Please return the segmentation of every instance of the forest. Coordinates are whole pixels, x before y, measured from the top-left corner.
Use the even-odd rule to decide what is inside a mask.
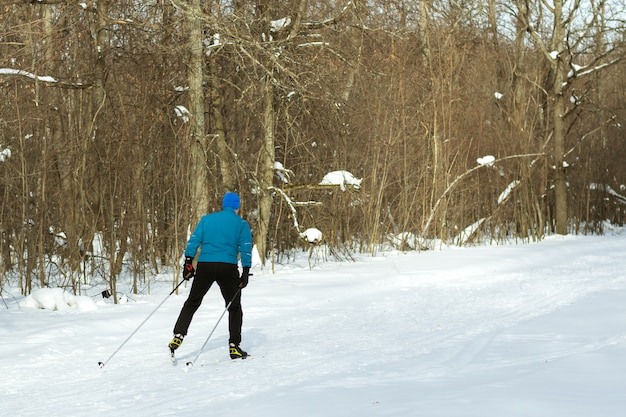
[[[626,6],[623,1],[593,0],[84,0],[0,0],[0,289],[16,287],[25,295],[39,287],[62,287],[76,294],[103,282],[115,293],[120,276],[131,276],[133,292],[167,267],[179,271],[182,252],[191,230],[203,214],[220,209],[222,194],[233,190],[242,196],[242,217],[250,222],[261,263],[285,262],[296,251],[317,251],[348,260],[354,253],[375,253],[390,247],[401,251],[434,249],[438,245],[464,245],[538,241],[551,234],[602,234],[606,223],[624,225],[626,201],[626,95]],[[346,182],[323,181],[330,172],[344,177]],[[306,230],[320,231],[312,240]]]

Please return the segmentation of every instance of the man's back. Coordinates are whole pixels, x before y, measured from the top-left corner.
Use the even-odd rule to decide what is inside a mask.
[[[203,216],[190,238],[185,251],[185,256],[195,256],[196,250],[200,247],[198,262],[219,262],[237,264],[239,251],[241,252],[242,266],[250,266],[252,242],[250,228],[247,222],[237,215],[233,209],[225,208],[224,210]]]

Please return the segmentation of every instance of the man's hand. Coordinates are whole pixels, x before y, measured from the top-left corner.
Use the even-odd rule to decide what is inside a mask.
[[[188,280],[194,277],[195,275],[195,270],[192,263],[193,259],[192,257],[187,256],[186,258],[185,256],[185,261],[183,267],[183,272],[182,272],[184,280]]]
[[[243,267],[243,269],[242,273],[240,277],[240,282],[239,286],[242,290],[244,288],[248,285],[249,277],[253,274],[250,274],[250,268],[248,267]]]

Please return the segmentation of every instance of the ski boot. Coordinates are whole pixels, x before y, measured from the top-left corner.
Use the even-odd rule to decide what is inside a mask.
[[[184,336],[181,334],[175,334],[172,340],[169,344],[168,346],[170,350],[170,359],[174,365],[177,361],[175,355],[175,351],[182,343]]]
[[[233,343],[229,343],[229,348],[230,358],[233,359],[245,359],[248,355],[248,353],[244,351],[237,345]]]
[[[171,342],[169,343],[169,347],[172,352],[174,351],[179,347],[180,347],[183,341],[184,335],[180,334],[175,334]]]

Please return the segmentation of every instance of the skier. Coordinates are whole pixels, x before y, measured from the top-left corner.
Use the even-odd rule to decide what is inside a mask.
[[[189,295],[182,308],[174,328],[174,337],[169,344],[172,354],[181,344],[186,335],[194,314],[201,304],[203,298],[214,282],[217,282],[226,305],[232,300],[229,309],[229,351],[231,359],[245,358],[248,354],[240,348],[242,321],[241,290],[247,286],[251,264],[252,237],[249,224],[239,216],[240,198],[236,193],[229,192],[224,195],[222,202],[222,211],[204,215],[201,219],[187,243],[184,253],[183,279],[187,280],[195,277]],[[197,264],[197,271],[193,266],[192,261],[199,247],[200,251]],[[238,254],[241,258],[242,272],[240,276],[238,268]]]

